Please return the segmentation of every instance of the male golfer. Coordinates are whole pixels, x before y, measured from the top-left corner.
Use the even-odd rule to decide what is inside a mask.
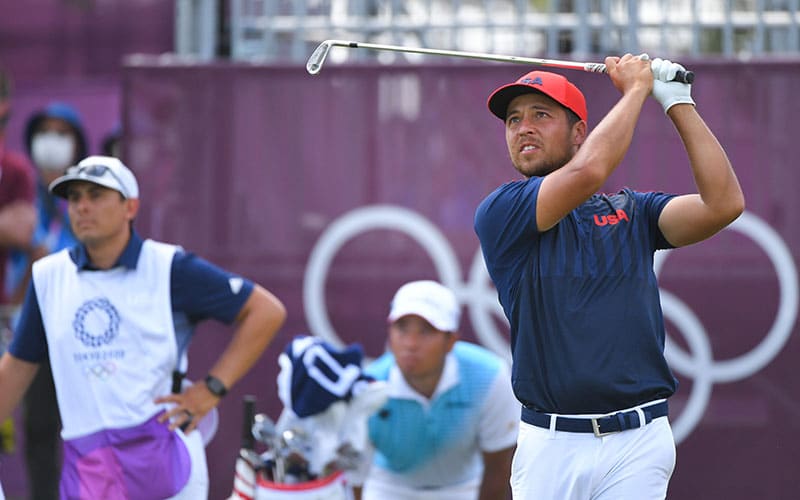
[[[682,66],[668,61],[629,55],[605,58],[610,80],[623,95],[590,134],[587,129],[587,106],[581,90],[560,75],[536,70],[496,90],[487,101],[490,111],[504,122],[506,142],[513,165],[525,179],[504,184],[488,196],[476,210],[475,225],[488,270],[510,324],[513,357],[512,384],[523,409],[511,480],[514,500],[663,500],[675,463],[675,445],[668,419],[667,399],[676,390],[676,381],[663,356],[665,332],[653,262],[655,250],[684,246],[704,240],[734,221],[744,210],[744,197],[727,156],[696,110],[689,85],[670,81]],[[697,193],[676,195],[627,189],[611,195],[597,193],[622,160],[630,144],[644,102],[652,94],[673,123],[684,144]]]

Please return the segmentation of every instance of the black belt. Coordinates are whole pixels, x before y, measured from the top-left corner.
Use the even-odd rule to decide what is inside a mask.
[[[648,424],[654,419],[668,415],[668,404],[666,400],[661,402],[640,408],[644,416],[644,423],[640,424],[639,413],[635,410],[620,412],[595,418],[555,416],[528,408],[523,407],[521,418],[523,422],[539,427],[549,429],[551,422],[551,418],[556,418],[555,430],[560,431],[580,433],[593,433],[598,437],[631,429],[641,427]]]

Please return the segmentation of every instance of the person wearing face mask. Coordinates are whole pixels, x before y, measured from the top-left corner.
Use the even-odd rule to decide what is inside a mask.
[[[47,254],[75,244],[75,240],[69,228],[66,209],[66,205],[48,192],[47,187],[52,181],[62,175],[66,168],[75,164],[88,155],[87,136],[80,116],[75,108],[68,104],[54,101],[32,116],[28,121],[25,133],[25,142],[39,176],[38,199],[40,220],[36,238]]]
[[[48,192],[47,185],[62,174],[67,167],[74,165],[88,154],[87,137],[79,114],[73,106],[62,102],[53,102],[33,114],[28,120],[24,133],[24,141],[34,165],[38,180],[36,190],[36,201],[38,213],[38,224],[33,238],[32,251],[25,255],[15,255],[14,277],[10,292],[13,300],[20,303],[29,279],[28,274],[31,262],[45,255],[73,245],[76,241],[69,226],[66,204]]]
[[[29,281],[32,262],[44,256],[76,244],[76,240],[70,228],[65,200],[53,196],[48,190],[49,183],[62,175],[67,168],[77,163],[88,154],[86,133],[79,114],[73,106],[62,102],[54,102],[30,116],[24,134],[25,143],[38,175],[36,203],[38,212],[38,222],[30,251],[16,256],[15,270],[18,278],[11,297],[21,302]],[[44,363],[25,396],[23,407],[23,419],[26,444],[24,452],[28,476],[29,498],[46,500],[57,499],[61,464],[60,422],[53,381],[49,363]]]

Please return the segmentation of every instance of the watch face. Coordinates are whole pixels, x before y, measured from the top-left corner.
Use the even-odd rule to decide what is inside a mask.
[[[221,381],[215,377],[211,376],[208,376],[205,381],[208,388],[212,393],[219,397],[223,396],[227,393],[227,389]]]

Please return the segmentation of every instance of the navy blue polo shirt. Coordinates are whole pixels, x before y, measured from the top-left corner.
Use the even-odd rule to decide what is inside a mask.
[[[611,412],[672,395],[678,385],[663,356],[665,331],[653,261],[655,249],[671,248],[658,227],[658,219],[662,209],[674,195],[635,192],[627,188],[614,195],[595,195],[562,219],[555,227],[539,233],[536,220],[536,202],[542,177],[534,177],[526,180],[507,183],[490,194],[479,206],[475,215],[475,228],[489,273],[497,289],[499,300],[511,325],[512,381],[516,396],[527,407],[550,413],[577,414]]]

